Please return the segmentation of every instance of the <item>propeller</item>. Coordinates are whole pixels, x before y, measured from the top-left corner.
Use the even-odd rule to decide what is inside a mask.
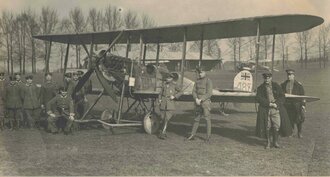
[[[121,31],[118,35],[112,42],[108,48],[107,50],[102,50],[98,55],[96,58],[95,62],[93,63],[91,67],[79,80],[77,84],[74,89],[73,93],[72,94],[74,95],[81,90],[81,89],[85,84],[87,82],[91,75],[95,70],[99,64],[102,58],[104,58],[107,52],[109,52],[114,45],[115,45],[122,35],[123,33],[123,31]],[[117,100],[115,96],[115,94],[113,90],[107,89],[105,87],[106,92],[116,101]],[[100,77],[98,77],[99,79],[100,81]]]

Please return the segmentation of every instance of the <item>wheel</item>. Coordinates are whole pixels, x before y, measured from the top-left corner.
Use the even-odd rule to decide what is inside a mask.
[[[145,132],[149,134],[153,134],[157,132],[160,126],[160,121],[157,115],[157,114],[151,112],[147,113],[144,117],[144,119],[143,124]]]
[[[112,113],[110,110],[107,109],[103,111],[101,115],[101,120],[105,122],[110,122],[114,121]],[[102,124],[103,128],[108,129],[110,129],[110,127],[106,125]]]

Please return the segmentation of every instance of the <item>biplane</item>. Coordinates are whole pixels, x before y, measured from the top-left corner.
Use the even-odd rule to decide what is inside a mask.
[[[282,34],[306,31],[321,24],[325,21],[321,17],[309,15],[280,15],[276,16],[265,16],[219,21],[159,27],[143,29],[131,29],[114,31],[73,34],[58,34],[40,35],[34,36],[34,38],[50,42],[49,50],[50,52],[52,42],[67,44],[67,50],[64,64],[66,69],[70,45],[82,45],[84,49],[89,57],[89,69],[82,77],[76,86],[74,91],[79,91],[89,79],[92,73],[95,73],[103,89],[93,89],[93,93],[98,94],[98,97],[80,120],[74,120],[77,122],[82,122],[97,121],[108,127],[143,126],[146,132],[151,134],[157,131],[159,125],[159,121],[155,112],[156,100],[160,93],[162,79],[162,75],[169,71],[159,64],[159,60],[160,44],[182,42],[182,56],[180,72],[174,72],[176,82],[181,85],[183,94],[176,101],[184,101],[193,102],[192,92],[193,82],[185,77],[185,69],[184,65],[186,57],[186,45],[188,41],[201,41],[199,65],[203,65],[203,41],[205,40],[252,36],[256,36],[257,41],[256,46],[256,65],[258,65],[259,59],[259,52],[260,36],[265,35],[273,35],[273,41],[277,34]],[[224,102],[255,103],[256,92],[246,91],[239,89],[233,90],[218,90],[214,89],[211,99],[212,102]],[[103,95],[109,95],[118,105],[118,110],[116,115],[112,114],[106,109],[102,114],[101,119],[84,120],[86,116]],[[145,110],[140,120],[135,120],[123,119],[123,116],[135,106],[142,106]],[[146,64],[145,55],[147,49],[146,44],[157,44],[155,64]],[[129,51],[130,44],[140,44],[140,56],[136,59],[132,59],[128,57]],[[111,54],[112,48],[118,44],[126,45],[126,56],[119,56]],[[285,94],[286,98],[299,101],[304,100],[308,102],[319,100],[319,98],[308,96],[302,96]],[[95,55],[93,49],[94,44],[109,44],[108,48]],[[123,101],[125,97],[134,99],[133,103],[130,104],[125,112],[123,110]],[[48,52],[46,63],[49,63],[50,54]],[[256,68],[255,77],[258,73],[258,68]],[[91,45],[89,51],[86,45]],[[255,84],[249,86],[256,88]],[[274,51],[271,58],[274,59]]]

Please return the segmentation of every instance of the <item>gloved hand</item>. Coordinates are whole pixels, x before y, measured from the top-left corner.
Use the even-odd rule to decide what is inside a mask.
[[[196,102],[197,105],[200,105],[201,103],[201,99],[196,98],[195,102]]]

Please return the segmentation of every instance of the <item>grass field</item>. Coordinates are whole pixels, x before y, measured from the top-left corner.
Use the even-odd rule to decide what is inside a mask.
[[[255,175],[259,176],[270,175],[325,175],[330,176],[330,123],[329,114],[330,96],[329,92],[330,88],[330,68],[319,69],[316,64],[303,71],[296,66],[297,80],[301,81],[305,87],[306,95],[319,96],[322,100],[307,105],[307,114],[303,132],[304,137],[300,140],[296,137],[280,139],[280,144],[285,148],[265,150],[264,146],[265,140],[255,137],[255,126],[256,116],[254,104],[232,104],[228,105],[230,116],[224,117],[219,115],[218,106],[214,102],[212,112],[212,135],[211,144],[203,144],[206,130],[204,120],[200,126],[197,140],[190,142],[183,141],[185,137],[191,130],[191,125],[194,115],[192,103],[179,103],[177,114],[172,120],[168,130],[168,139],[162,141],[153,135],[149,135],[143,132],[142,128],[116,128],[113,133],[108,130],[99,128],[86,128],[67,136],[62,134],[54,135],[42,131],[22,129],[17,131],[6,130],[0,133],[0,176],[24,175],[61,176],[92,175],[96,176],[111,175],[167,175],[171,176],[184,175],[215,175],[219,176],[234,175]],[[207,74],[213,79],[215,87],[222,88],[229,88],[232,83],[231,78],[236,74],[226,71],[215,71]],[[104,97],[94,112],[96,117],[98,112],[106,108],[115,107],[109,98]],[[279,72],[274,75],[274,81],[282,82],[285,78],[285,73]],[[187,73],[188,77],[192,77],[193,73]],[[91,101],[95,98],[89,95]],[[261,77],[257,79],[261,81]]]

